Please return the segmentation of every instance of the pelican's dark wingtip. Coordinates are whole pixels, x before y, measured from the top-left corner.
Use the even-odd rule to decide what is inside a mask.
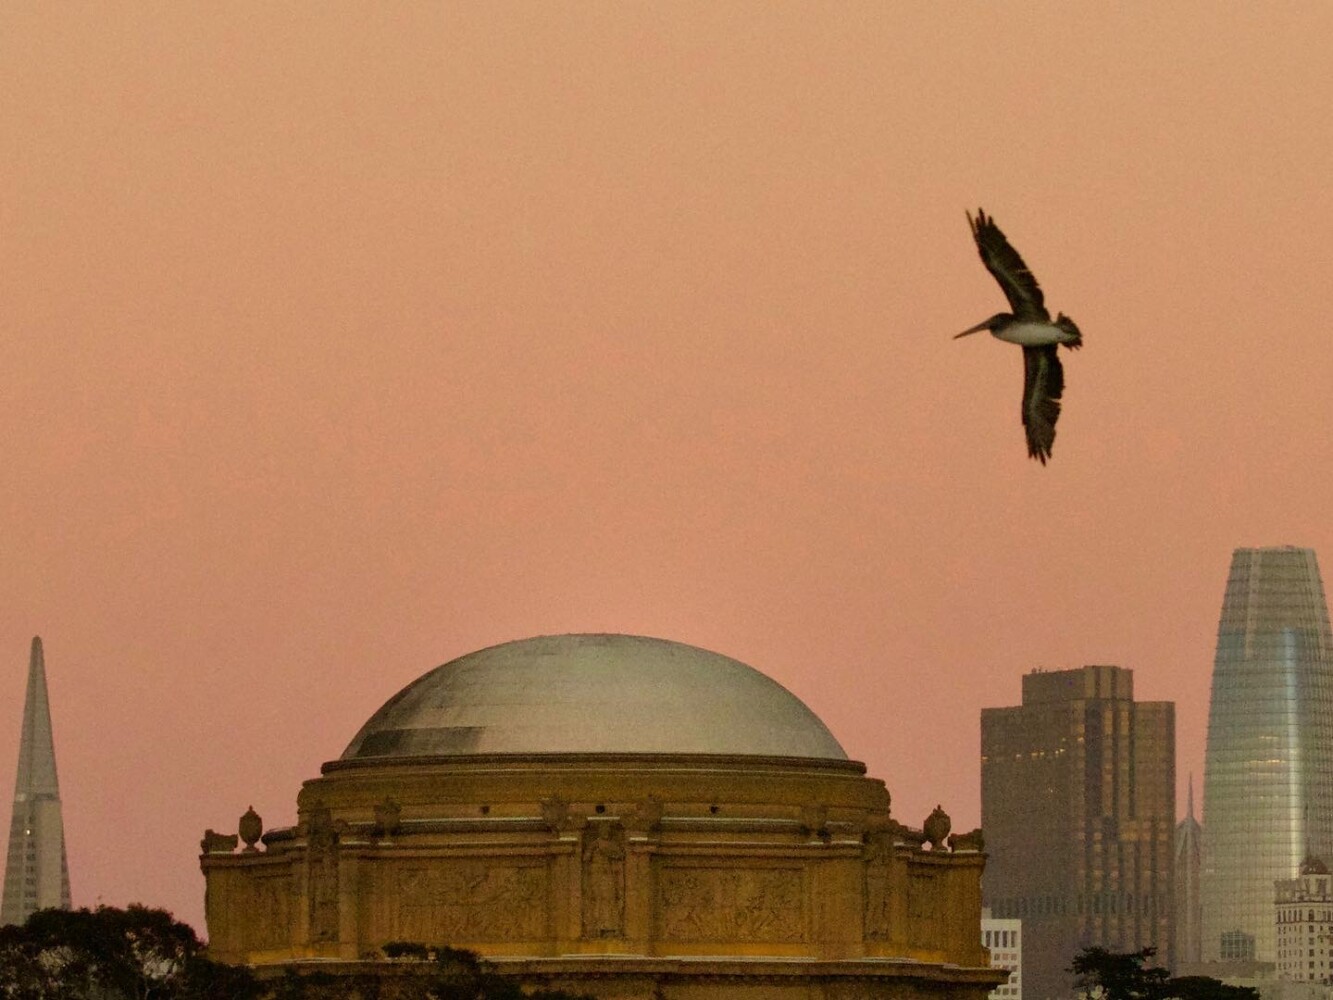
[[[1054,435],[1053,428],[1049,441],[1038,440],[1031,432],[1026,435],[1029,457],[1037,460],[1044,466],[1052,456]]]

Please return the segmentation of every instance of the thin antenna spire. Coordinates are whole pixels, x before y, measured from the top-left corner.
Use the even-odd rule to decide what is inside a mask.
[[[1304,848],[1304,859],[1308,861],[1313,857],[1311,847],[1309,817],[1309,803],[1307,799],[1303,806],[1303,826]]]

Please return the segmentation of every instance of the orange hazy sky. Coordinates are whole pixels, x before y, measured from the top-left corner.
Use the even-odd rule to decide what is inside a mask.
[[[14,774],[29,637],[45,638],[75,904],[145,900],[202,924],[198,842],[205,826],[229,831],[251,803],[271,826],[294,821],[296,792],[390,694],[437,663],[500,640],[565,631],[625,631],[688,641],[755,664],[802,697],[891,790],[897,816],[915,825],[940,801],[961,829],[979,822],[979,708],[1017,703],[1023,672],[1106,662],[1134,669],[1138,697],[1176,701],[1179,787],[1201,770],[1215,624],[1233,546],[1312,545],[1333,565],[1333,329],[1333,4],[889,4],[885,3],[11,4],[0,6],[0,783]],[[1076,318],[1087,346],[1066,356],[1067,398],[1050,466],[1027,459],[1019,420],[1021,354],[991,338],[949,339],[1005,304],[977,257],[963,215],[979,205],[991,212],[1042,281],[1049,305]]]

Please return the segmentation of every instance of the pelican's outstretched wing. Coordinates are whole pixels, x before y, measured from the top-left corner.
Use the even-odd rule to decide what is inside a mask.
[[[983,263],[1002,288],[1014,314],[1020,320],[1036,319],[1044,321],[1050,318],[1044,306],[1044,297],[1037,281],[1022,259],[990,217],[980,208],[974,221],[968,212],[969,223]]]
[[[1056,423],[1061,409],[1060,401],[1064,387],[1062,366],[1056,352],[1056,344],[1039,346],[1027,346],[1023,348],[1025,367],[1025,380],[1022,404],[1022,417],[1030,457],[1036,458],[1044,464],[1051,455]]]

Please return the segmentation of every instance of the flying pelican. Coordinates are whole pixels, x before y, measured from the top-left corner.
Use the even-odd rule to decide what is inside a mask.
[[[1081,333],[1073,321],[1060,312],[1053,322],[1044,304],[1043,294],[1035,277],[992,219],[979,208],[976,220],[968,213],[969,225],[984,265],[1001,287],[1013,311],[999,313],[957,335],[954,339],[985,330],[1000,340],[1021,345],[1024,353],[1025,379],[1021,413],[1030,457],[1036,458],[1044,465],[1051,454],[1063,388],[1063,369],[1057,354],[1057,344],[1076,350],[1082,343]]]

